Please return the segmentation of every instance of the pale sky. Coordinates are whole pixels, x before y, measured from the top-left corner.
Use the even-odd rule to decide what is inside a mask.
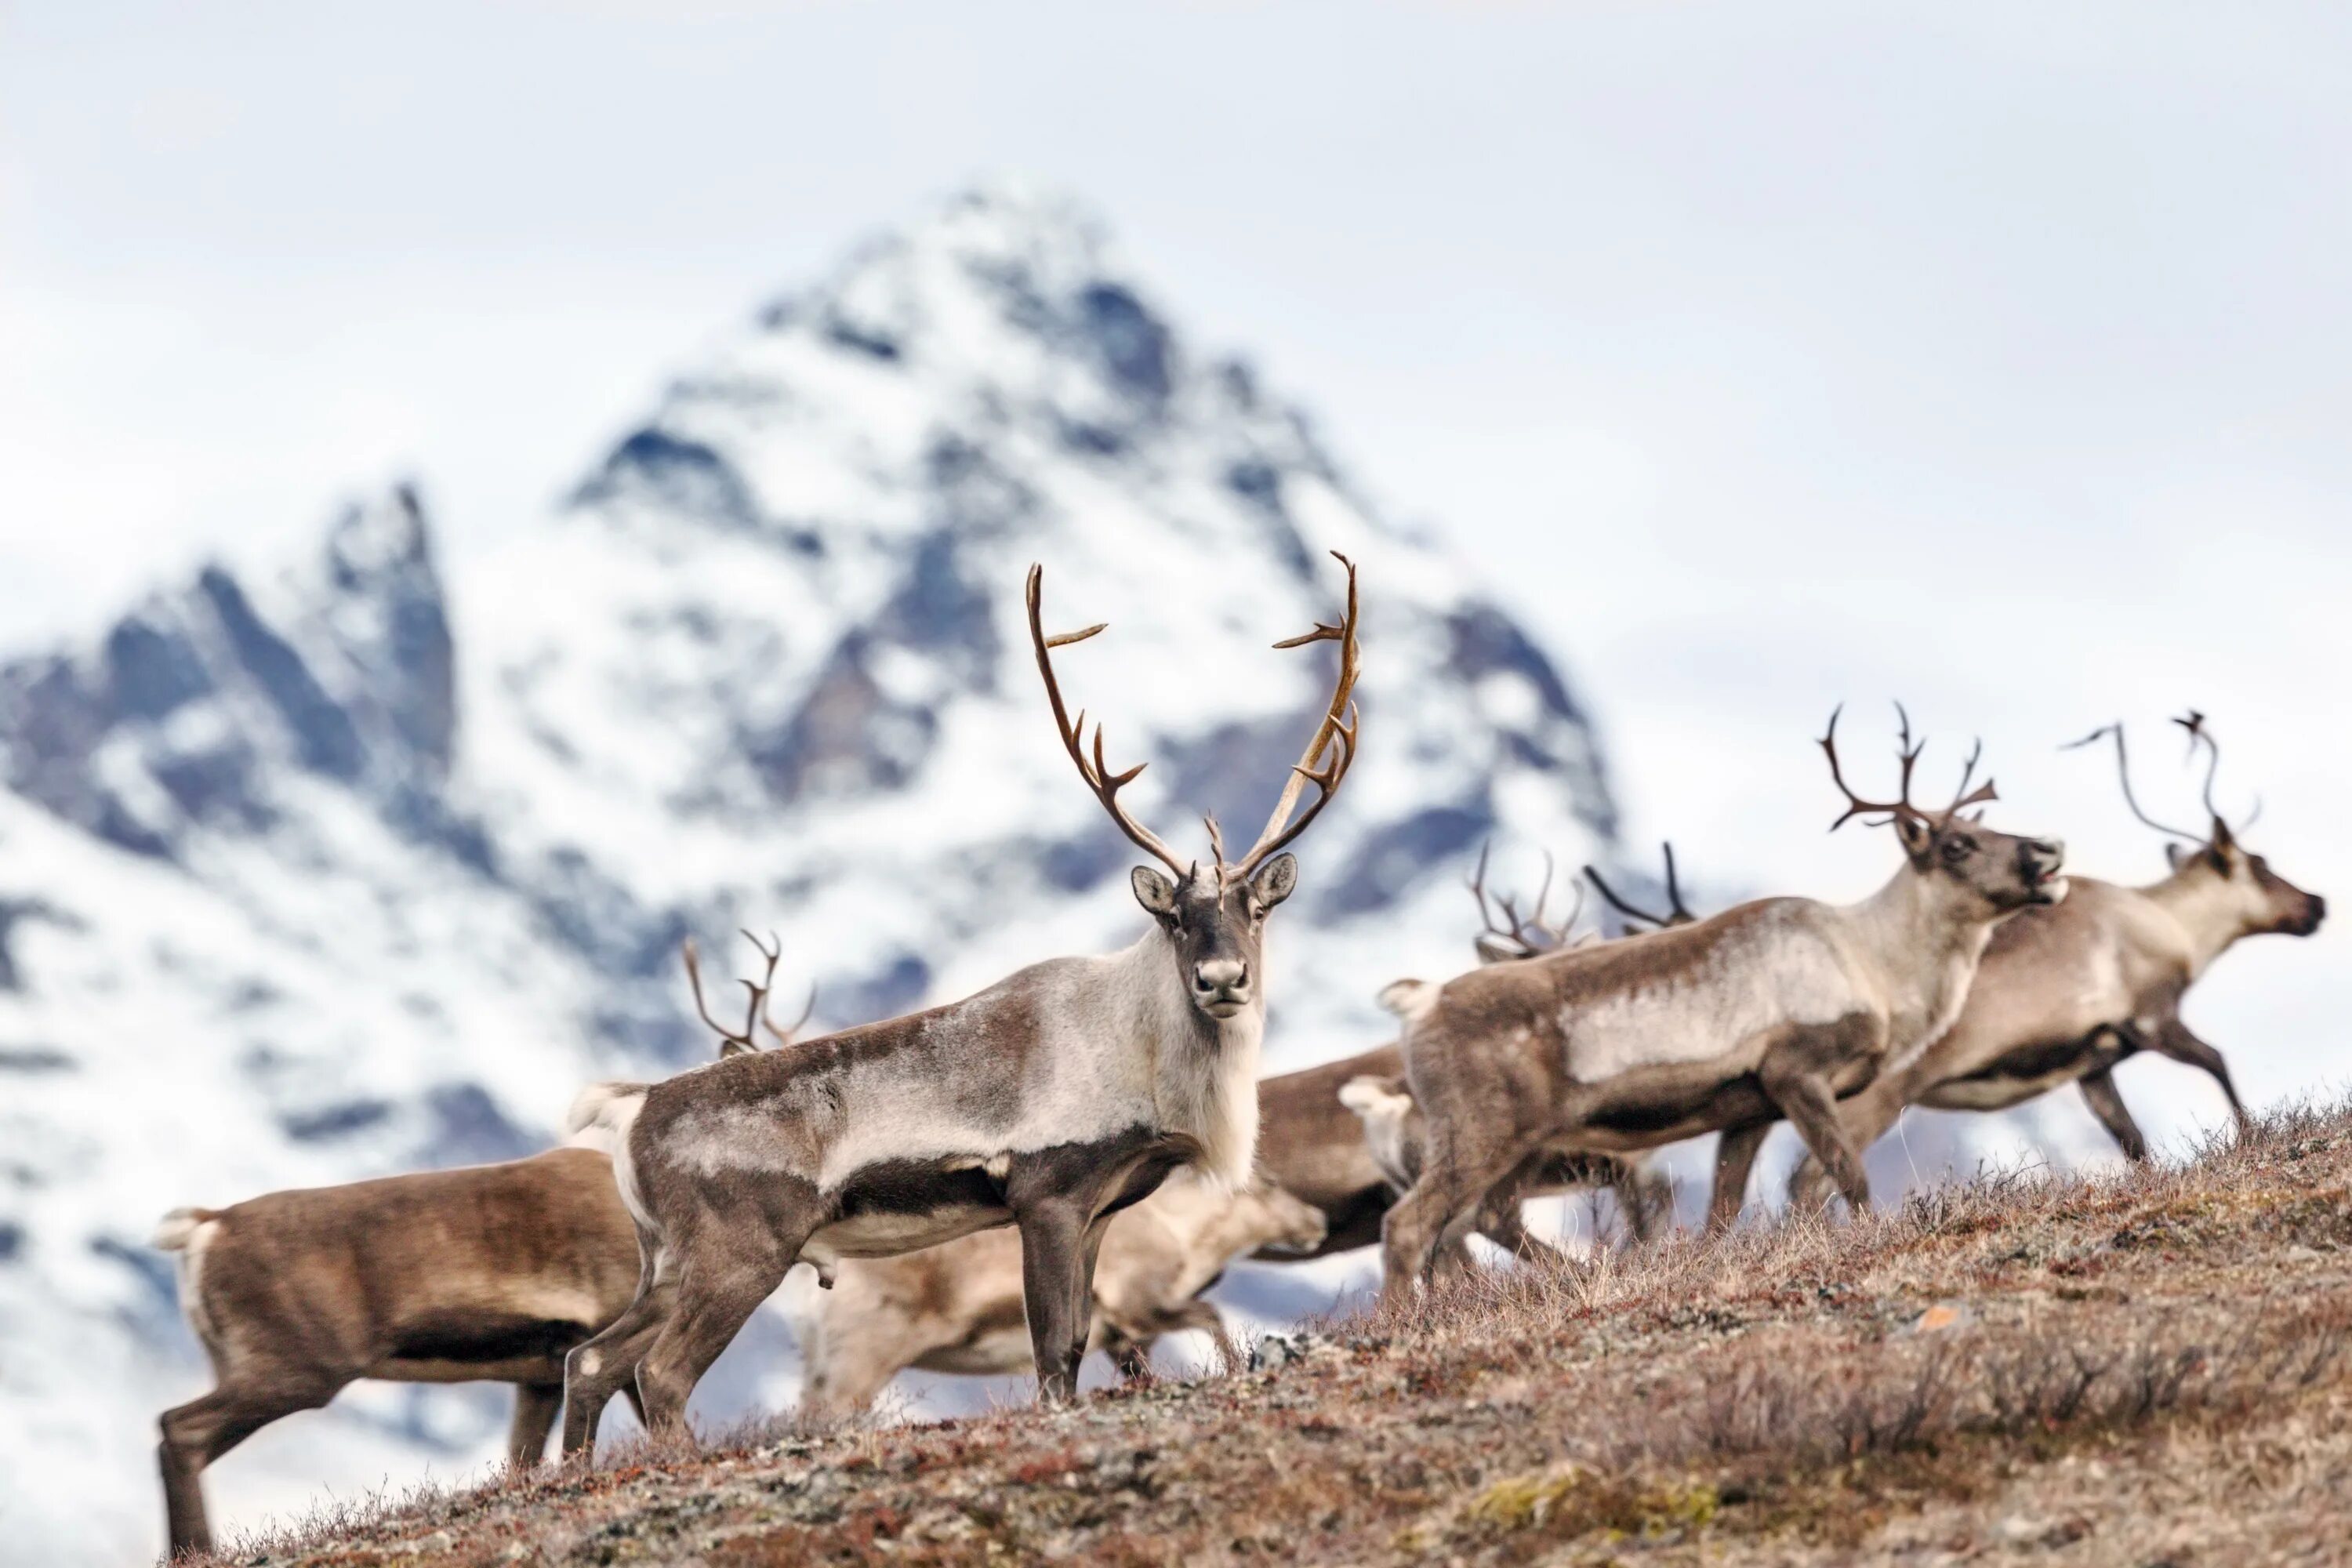
[[[1885,700],[1901,696],[1936,736],[1928,773],[1980,731],[2007,800],[1995,822],[2070,839],[2078,870],[2131,879],[2161,869],[2156,842],[2123,819],[2106,765],[2053,747],[2117,715],[2141,728],[2147,794],[2179,810],[2189,796],[2159,721],[2191,702],[2215,716],[2232,784],[2268,802],[2255,841],[2291,879],[2343,897],[2352,884],[2346,731],[2352,341],[2340,279],[2352,242],[2352,11],[2330,5],[0,5],[0,646],[77,628],[207,551],[256,559],[301,547],[339,499],[400,473],[419,478],[461,552],[531,517],[710,339],[844,250],[979,174],[1018,172],[1097,203],[1201,348],[1242,348],[1318,414],[1340,456],[1395,512],[1450,534],[1565,658],[1599,710],[1636,837],[1675,837],[1691,868],[1725,889],[1858,895],[1892,866],[1883,834],[1821,835],[1835,806],[1811,742],[1832,702],[1849,699],[1852,757],[1882,760]],[[2189,1009],[2258,1100],[2348,1074],[2344,931],[2267,940],[2227,959]],[[2183,1069],[2150,1063],[2123,1077],[2153,1131],[2217,1112]]]

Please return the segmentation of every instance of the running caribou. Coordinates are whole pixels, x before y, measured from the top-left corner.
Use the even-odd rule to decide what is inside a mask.
[[[615,1177],[639,1233],[646,1266],[639,1293],[617,1321],[570,1355],[564,1449],[592,1446],[604,1405],[634,1377],[651,1427],[680,1428],[691,1389],[750,1315],[800,1260],[828,1282],[840,1258],[894,1256],[1009,1222],[1021,1232],[1024,1309],[1043,1399],[1068,1400],[1089,1331],[1093,1264],[1109,1215],[1149,1194],[1171,1168],[1192,1163],[1235,1185],[1248,1179],[1257,1128],[1256,1075],[1265,1005],[1262,956],[1265,921],[1297,882],[1291,845],[1333,798],[1356,755],[1357,595],[1354,563],[1339,556],[1348,582],[1344,615],[1276,647],[1336,641],[1338,673],[1329,699],[1258,840],[1233,859],[1213,818],[1210,861],[1187,860],[1129,813],[1118,794],[1142,770],[1110,771],[1098,723],[1088,757],[1083,715],[1067,715],[1052,652],[1100,633],[1103,625],[1050,637],[1041,622],[1042,568],[1031,567],[1025,595],[1031,640],[1060,741],[1087,787],[1121,831],[1163,868],[1136,867],[1129,882],[1152,925],[1138,942],[1117,954],[1049,959],[957,1003],[756,1055],[738,1056],[614,1098],[597,1114],[615,1133]]]
[[[1525,1230],[1520,1206],[1528,1198],[1582,1188],[1609,1187],[1633,1238],[1646,1241],[1673,1215],[1671,1186],[1641,1159],[1595,1152],[1547,1152],[1534,1154],[1489,1191],[1470,1227],[1507,1251],[1525,1256],[1549,1247]],[[1385,1179],[1392,1199],[1410,1190],[1423,1168],[1427,1123],[1411,1092],[1400,1055],[1395,1070],[1361,1072],[1340,1085],[1338,1097],[1360,1120],[1364,1145]],[[1598,932],[1574,932],[1584,902],[1581,884],[1567,918],[1555,926],[1543,920],[1554,868],[1549,855],[1533,916],[1522,920],[1509,897],[1498,897],[1502,922],[1489,910],[1484,884],[1488,855],[1485,847],[1469,882],[1486,926],[1475,945],[1482,963],[1514,962],[1605,941]],[[1618,913],[1627,933],[1688,924],[1698,919],[1685,904],[1671,843],[1664,846],[1667,912],[1660,915],[1622,898],[1593,866],[1583,867],[1585,877]],[[1435,987],[1423,981],[1395,981],[1380,994],[1382,1005],[1401,1017],[1413,1016]],[[1440,1251],[1450,1258],[1459,1252],[1456,1243],[1445,1243]]]
[[[1835,745],[1835,713],[1821,743],[1847,806],[1832,827],[1859,816],[1883,817],[1895,828],[1905,859],[1881,890],[1853,906],[1787,897],[1749,902],[1692,924],[1465,974],[1422,996],[1403,1034],[1408,1081],[1429,1123],[1423,1173],[1383,1223],[1386,1291],[1402,1296],[1425,1277],[1438,1246],[1465,1228],[1498,1183],[1545,1151],[1629,1152],[1722,1130],[1712,1221],[1723,1224],[1735,1211],[1758,1145],[1773,1119],[1790,1119],[1853,1205],[1868,1203],[1866,1178],[1835,1117],[1835,1100],[1933,1041],[1958,1013],[1993,926],[2017,910],[2064,896],[2060,844],[1993,831],[1965,808],[1996,797],[1990,782],[1970,791],[1978,748],[1949,805],[1937,812],[1912,805],[1909,787],[1921,751],[1903,724],[1896,798],[1865,800],[1844,784]]]
[[[1261,1125],[1260,1162],[1277,1184],[1323,1211],[1328,1229],[1316,1256],[1350,1250],[1378,1242],[1383,1215],[1412,1179],[1376,1156],[1368,1134],[1386,1148],[1395,1141],[1388,1103],[1360,1095],[1360,1106],[1343,1098],[1348,1084],[1367,1078],[1402,1095],[1404,1063],[1400,1045],[1391,1043],[1356,1055],[1265,1079],[1258,1085]],[[1595,940],[1591,934],[1571,935],[1577,910],[1557,924],[1547,920],[1551,862],[1531,913],[1522,916],[1513,895],[1488,895],[1485,883],[1489,854],[1484,849],[1467,884],[1479,913],[1481,928],[1473,940],[1474,952],[1481,964],[1511,963],[1540,956],[1572,942]],[[1617,1173],[1581,1164],[1573,1173],[1564,1167],[1538,1190],[1585,1184],[1593,1173],[1612,1180]],[[1659,1209],[1654,1203],[1627,1207],[1628,1223],[1639,1228]],[[1497,1236],[1481,1229],[1499,1245],[1516,1251],[1524,1238],[1518,1232]],[[1400,1003],[1408,993],[1393,985],[1382,994]],[[1516,1206],[1497,1205],[1494,1214],[1516,1217]],[[1367,1109],[1384,1124],[1374,1129],[1363,1118]],[[1272,1261],[1286,1255],[1268,1250],[1258,1255]],[[1665,923],[1674,918],[1629,914]],[[1426,983],[1401,982],[1398,985],[1416,988]]]
[[[2147,1050],[2204,1070],[2214,1077],[2242,1128],[2245,1115],[2224,1060],[2179,1016],[2182,996],[2221,954],[2246,936],[2272,933],[2310,936],[2326,918],[2326,900],[2294,886],[2239,842],[2247,822],[2232,827],[2212,798],[2220,752],[2200,713],[2176,720],[2208,756],[2202,802],[2210,826],[2201,835],[2156,820],[2141,809],[2132,790],[2123,725],[2102,726],[2076,746],[2113,738],[2125,802],[2137,821],[2168,837],[2169,875],[2137,889],[2075,876],[2063,905],[2028,910],[1996,930],[1964,1011],[1950,1030],[1911,1062],[1888,1072],[1838,1108],[1847,1137],[1863,1149],[1885,1133],[1910,1103],[1945,1110],[2000,1110],[2073,1081],[2094,1114],[2134,1163],[2146,1158],[2147,1142],[2110,1076],[2123,1058]],[[1819,1163],[1807,1159],[1791,1176],[1791,1201],[1812,1205],[1827,1195]]]

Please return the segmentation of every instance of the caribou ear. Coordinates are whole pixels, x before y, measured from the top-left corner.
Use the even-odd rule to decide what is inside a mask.
[[[1925,857],[1932,847],[1935,832],[1934,826],[1928,820],[1904,815],[1895,816],[1894,826],[1907,855],[1916,860]]]
[[[1297,868],[1295,855],[1286,852],[1270,858],[1254,876],[1252,886],[1261,904],[1269,910],[1290,897],[1297,885]]]
[[[1513,962],[1527,956],[1524,951],[1510,945],[1506,939],[1490,934],[1482,934],[1474,941],[1474,947],[1480,965],[1487,965]]]
[[[2176,842],[2168,842],[2164,847],[2164,852],[2169,868],[2177,872],[2180,868],[2187,858],[2187,853],[2181,845]]]
[[[1177,889],[1170,879],[1153,868],[1139,866],[1132,870],[1130,879],[1133,891],[1139,904],[1148,911],[1160,918],[1173,914],[1176,905]]]

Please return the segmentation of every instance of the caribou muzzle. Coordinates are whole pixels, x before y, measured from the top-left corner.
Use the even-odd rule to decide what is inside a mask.
[[[2066,893],[2066,884],[2061,874],[2065,855],[2063,841],[2052,839],[2029,839],[2021,841],[2018,850],[2018,866],[2021,878],[2027,890],[2027,902],[2046,905],[2057,903]]]
[[[1253,993],[1247,963],[1237,960],[1213,960],[1195,964],[1192,974],[1192,989],[1195,1005],[1220,1020],[1234,1017],[1248,1005]]]

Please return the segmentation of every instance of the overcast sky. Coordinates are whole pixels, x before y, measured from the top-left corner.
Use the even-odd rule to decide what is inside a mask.
[[[1202,346],[1244,349],[1311,408],[1375,495],[1456,540],[1570,660],[1599,710],[1637,834],[1675,836],[1689,866],[1722,888],[1859,894],[1892,862],[1883,834],[1821,835],[1835,805],[1808,740],[1844,697],[1853,758],[1881,761],[1885,700],[1900,695],[1937,738],[1928,773],[1980,731],[2007,799],[1997,822],[2068,837],[2083,871],[2132,879],[2161,868],[2155,843],[2122,819],[2105,765],[2053,745],[2117,715],[2144,728],[2150,795],[2185,799],[2159,720],[2191,701],[2215,715],[2233,783],[2268,801],[2258,840],[2289,877],[2338,895],[2352,888],[2346,726],[2352,343],[2342,280],[2352,239],[2352,11],[2339,5],[766,5],[754,4],[123,5],[0,5],[0,643],[75,627],[208,550],[265,555],[303,542],[338,498],[400,473],[421,478],[462,551],[531,516],[710,338],[871,230],[989,171],[1038,175],[1091,198]],[[2190,1008],[2260,1099],[2346,1071],[2347,937],[2335,931],[2233,954]],[[2173,1129],[2219,1106],[2179,1068],[2127,1068],[2126,1092]]]

